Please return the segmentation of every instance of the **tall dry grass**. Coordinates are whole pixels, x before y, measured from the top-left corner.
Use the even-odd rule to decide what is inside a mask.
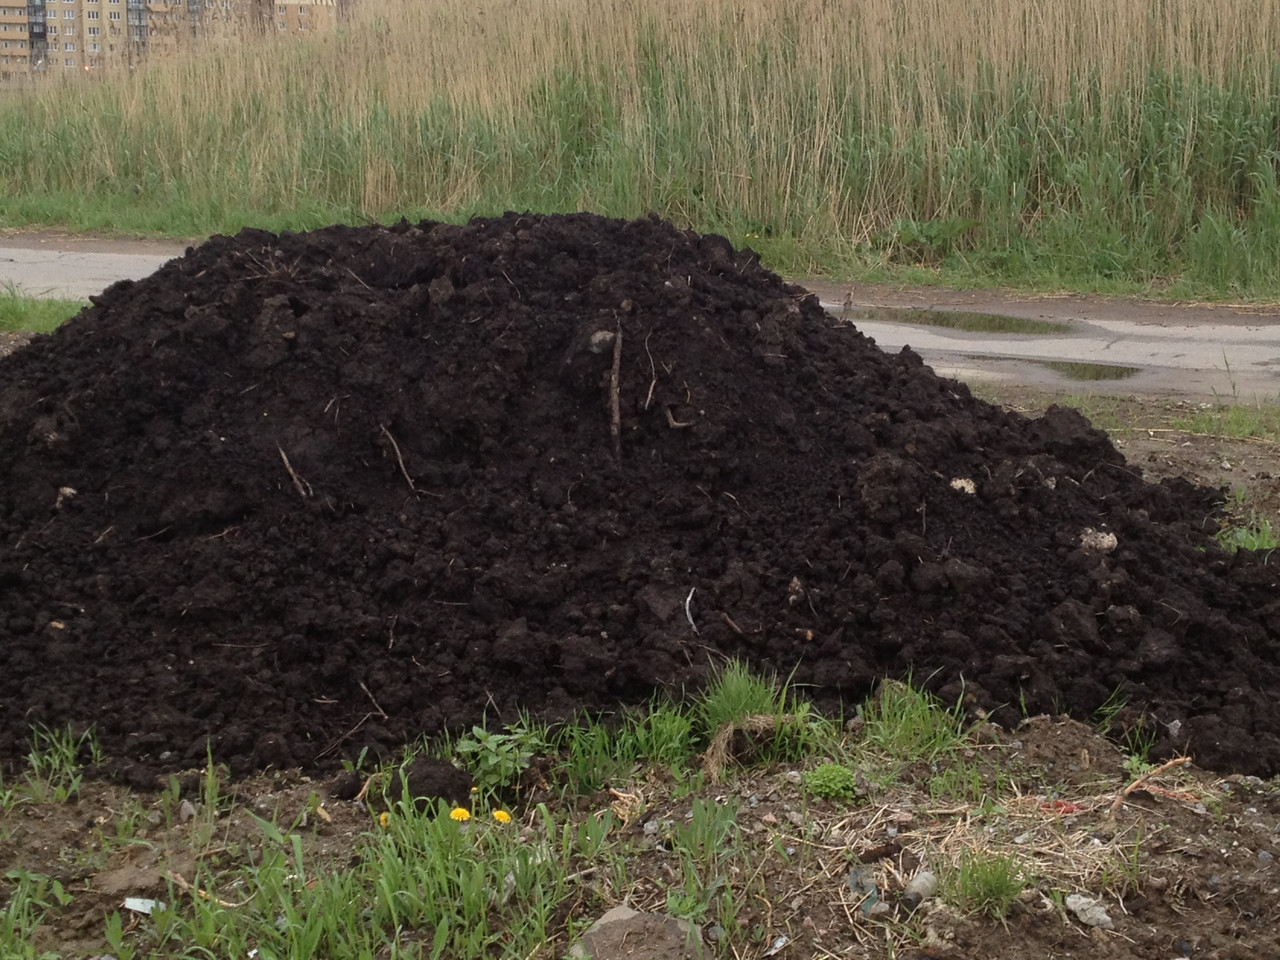
[[[912,256],[980,256],[1013,273],[1054,259],[1067,274],[1138,277],[1186,269],[1213,283],[1250,285],[1278,274],[1267,253],[1280,239],[1275,171],[1280,112],[1280,0],[810,0],[748,5],[720,0],[357,0],[340,29],[305,40],[249,36],[212,42],[199,52],[88,84],[55,85],[0,102],[0,186],[13,198],[2,214],[62,210],[67,218],[167,216],[178,226],[218,229],[253,220],[306,223],[424,213],[459,215],[515,208],[637,214],[654,208],[697,227],[783,238],[804,250],[904,250]]]

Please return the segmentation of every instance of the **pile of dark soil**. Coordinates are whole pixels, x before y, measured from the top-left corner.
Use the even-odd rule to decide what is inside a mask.
[[[737,655],[803,683],[819,701],[864,697],[879,677],[906,673],[999,719],[1065,709],[1086,717],[1119,691],[1145,710],[1160,753],[1189,748],[1202,765],[1267,775],[1280,771],[1280,721],[1273,697],[1280,668],[1280,611],[1273,570],[1249,555],[1225,556],[1210,540],[1216,493],[1184,482],[1144,483],[1097,429],[1066,408],[1032,421],[973,399],[962,385],[935,377],[910,350],[891,357],[722,238],[682,232],[661,221],[511,214],[458,226],[430,223],[214,238],[141,282],[115,284],[78,317],[0,363],[0,753],[11,762],[24,750],[32,724],[94,726],[121,774],[134,779],[216,758],[239,770],[266,765],[315,767],[481,718],[512,720],[521,706],[546,717],[630,702],[701,680],[710,662]]]

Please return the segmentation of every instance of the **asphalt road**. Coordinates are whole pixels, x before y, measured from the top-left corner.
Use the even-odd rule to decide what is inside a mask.
[[[801,282],[837,317],[844,316],[885,350],[896,351],[909,344],[940,374],[966,381],[984,380],[1063,390],[1198,398],[1275,399],[1280,396],[1280,305],[1182,304],[1126,298],[1021,296],[1004,292],[833,285],[825,281]],[[167,241],[103,239],[40,232],[0,235],[0,288],[10,284],[30,295],[84,300],[120,279],[144,279],[171,258],[183,255],[188,245]],[[1066,328],[1053,333],[1006,333],[948,328],[887,319],[908,310],[932,313],[971,312],[1057,322]]]

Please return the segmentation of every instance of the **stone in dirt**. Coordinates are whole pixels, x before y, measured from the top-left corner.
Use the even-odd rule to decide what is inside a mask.
[[[570,958],[590,958],[594,960],[701,960],[705,955],[697,927],[690,922],[665,915],[638,911],[621,904],[604,913],[565,955]]]
[[[1071,894],[1066,897],[1065,905],[1079,920],[1087,926],[1110,930],[1114,928],[1114,922],[1110,917],[1103,905],[1095,899],[1079,894]]]
[[[1217,492],[1176,480],[1149,485],[1082,416],[1060,407],[1033,421],[973,399],[963,385],[934,376],[909,349],[891,356],[722,238],[678,230],[663,220],[505,214],[503,218],[214,237],[143,281],[116,284],[65,326],[0,361],[0,758],[19,763],[33,723],[95,729],[112,764],[100,771],[146,785],[160,772],[225,761],[237,773],[268,766],[331,769],[367,748],[381,755],[421,732],[514,720],[519,707],[548,718],[642,701],[654,691],[696,685],[726,655],[793,678],[823,705],[866,696],[880,677],[912,674],[943,697],[1012,724],[1020,715],[1066,708],[1085,718],[1117,691],[1158,719],[1154,758],[1189,749],[1201,765],[1267,776],[1280,771],[1280,720],[1272,699],[1280,671],[1280,609],[1274,569],[1247,553],[1227,556],[1210,539]],[[1086,530],[1115,535],[1114,550],[1086,549],[1080,537]]]

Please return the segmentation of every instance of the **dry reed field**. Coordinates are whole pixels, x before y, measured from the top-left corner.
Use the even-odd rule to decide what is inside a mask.
[[[963,262],[998,279],[1039,276],[1047,283],[1160,282],[1178,278],[1222,292],[1266,293],[1280,278],[1272,253],[1280,236],[1280,199],[1276,188],[1280,7],[1274,0],[1011,0],[1002,3],[935,0],[802,0],[744,8],[721,0],[525,0],[357,0],[339,29],[304,41],[269,36],[227,37],[191,54],[91,81],[39,84],[0,97],[0,217],[10,223],[41,222],[194,235],[251,224],[278,227],[427,215],[448,218],[513,209],[553,212],[582,209],[629,217],[655,209],[680,223],[756,242],[788,269],[838,270],[855,261]]]

